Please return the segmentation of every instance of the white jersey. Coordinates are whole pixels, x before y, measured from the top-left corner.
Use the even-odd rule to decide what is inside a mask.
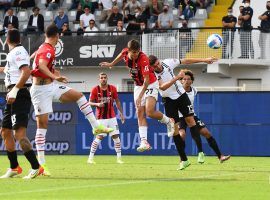
[[[195,97],[197,94],[197,89],[191,86],[191,90],[188,92],[186,92],[190,100],[193,107],[194,109],[194,103]],[[179,111],[179,116],[180,118],[183,117],[182,113],[180,112]],[[194,114],[195,116],[195,113]]]
[[[166,59],[161,62],[161,63],[163,70],[163,71],[159,73],[155,72],[156,78],[157,76],[158,81],[167,82],[173,79],[175,76],[173,71],[175,67],[179,66],[181,64],[179,60],[177,59]],[[160,93],[162,97],[168,97],[174,100],[175,99],[179,98],[185,91],[180,81],[176,81],[173,85],[166,90],[165,91],[159,90]]]
[[[7,56],[7,62],[4,71],[6,75],[5,76],[5,86],[7,87],[11,85],[17,84],[17,83],[19,80],[21,75],[21,71],[20,68],[25,65],[30,66],[30,59],[29,55],[26,50],[22,45],[18,45],[9,52]],[[25,84],[31,84],[31,80],[29,76],[29,78]]]

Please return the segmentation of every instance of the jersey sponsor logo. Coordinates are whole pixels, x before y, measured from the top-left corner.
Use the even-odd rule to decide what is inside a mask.
[[[63,52],[64,48],[64,44],[62,40],[60,39],[59,39],[55,47],[55,57],[56,57],[60,56]]]
[[[79,50],[80,54],[80,58],[112,58],[116,49],[116,45],[93,45],[89,46],[82,46]]]
[[[20,55],[21,53],[22,52],[18,51],[14,54],[16,55]]]
[[[98,101],[100,101],[102,103],[109,103],[111,101],[111,97],[98,97]],[[111,94],[110,93],[110,95],[111,95]]]
[[[17,62],[27,60],[25,58],[17,57],[16,60]]]

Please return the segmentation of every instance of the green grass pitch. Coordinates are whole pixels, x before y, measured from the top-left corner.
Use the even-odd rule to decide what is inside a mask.
[[[261,199],[265,200],[270,199],[270,158],[258,157],[233,157],[226,163],[220,164],[215,157],[206,157],[206,163],[201,165],[196,163],[196,157],[188,157],[192,163],[190,167],[183,171],[176,171],[178,164],[178,157],[174,156],[123,156],[124,164],[120,165],[116,163],[115,156],[96,156],[96,165],[90,165],[86,163],[87,156],[47,156],[47,163],[53,176],[49,177],[40,177],[30,180],[23,180],[22,177],[27,174],[30,167],[24,157],[20,156],[19,161],[24,170],[22,175],[9,179],[0,179],[0,200],[17,199],[66,199],[144,199],[193,199],[197,200],[202,199],[213,199],[217,200],[224,199],[228,200],[235,199],[249,199],[256,200]],[[0,156],[0,174],[5,173],[8,163],[6,156]]]

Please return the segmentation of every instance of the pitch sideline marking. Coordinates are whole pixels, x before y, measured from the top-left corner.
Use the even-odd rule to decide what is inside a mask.
[[[0,193],[0,196],[11,195],[21,194],[34,193],[42,192],[57,191],[65,190],[78,189],[90,188],[103,187],[113,186],[124,185],[129,185],[143,183],[159,182],[166,181],[188,180],[192,179],[207,178],[215,177],[230,176],[235,175],[244,174],[244,172],[237,172],[239,173],[223,174],[216,174],[205,176],[190,177],[184,178],[178,178],[160,179],[150,180],[134,181],[128,182],[112,183],[106,184],[92,185],[78,186],[62,187],[45,189],[41,189],[33,190],[23,191],[8,193]]]

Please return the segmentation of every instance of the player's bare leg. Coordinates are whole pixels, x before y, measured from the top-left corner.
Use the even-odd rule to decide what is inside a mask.
[[[175,131],[174,119],[168,117],[164,114],[161,112],[156,110],[156,99],[154,97],[150,96],[146,98],[146,115],[151,118],[159,120],[160,122],[165,124],[167,125],[167,129],[168,137],[172,137]]]
[[[78,105],[82,113],[83,113],[90,123],[93,129],[93,134],[96,135],[102,133],[109,133],[113,131],[113,129],[111,128],[107,128],[104,126],[98,123],[91,107],[89,103],[85,97],[82,93],[77,91],[73,89],[71,89],[65,93],[60,97],[60,101],[63,103],[76,102]]]

